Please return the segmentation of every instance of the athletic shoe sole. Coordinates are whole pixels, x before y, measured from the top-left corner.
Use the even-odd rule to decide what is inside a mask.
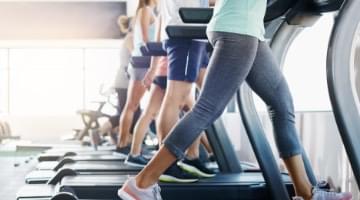
[[[118,196],[123,200],[136,200],[138,199],[134,198],[129,194],[122,189],[119,189],[118,192]]]
[[[126,159],[128,155],[126,154],[121,153],[117,152],[113,152],[113,155],[120,158],[121,159]]]
[[[133,162],[127,160],[126,159],[124,163],[130,166],[137,167],[142,167],[142,168],[146,166],[146,165],[141,164]]]
[[[159,179],[161,182],[176,183],[191,183],[196,182],[199,180],[197,179],[180,179],[173,176],[162,174],[164,175],[161,175]]]
[[[186,164],[182,162],[179,162],[177,163],[179,167],[183,169],[185,171],[191,174],[195,175],[199,177],[206,178],[210,178],[216,176],[216,174],[209,174],[205,173],[193,166]]]

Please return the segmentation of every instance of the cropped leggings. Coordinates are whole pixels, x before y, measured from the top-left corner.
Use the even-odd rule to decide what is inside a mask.
[[[209,32],[208,36],[214,50],[209,64],[204,86],[197,102],[193,108],[171,131],[171,132],[164,142],[167,149],[180,159],[183,158],[185,150],[189,147],[202,131],[209,127],[216,119],[220,117],[228,103],[234,95],[241,84],[246,81],[255,93],[259,95],[268,107],[274,130],[276,144],[281,157],[285,159],[296,155],[303,154],[303,150],[298,138],[295,126],[295,119],[293,101],[286,81],[267,43],[260,41],[254,37],[232,33],[220,32]]]

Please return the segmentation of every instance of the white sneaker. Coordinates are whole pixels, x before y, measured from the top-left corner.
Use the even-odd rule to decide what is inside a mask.
[[[302,197],[296,196],[291,199],[293,200],[304,200]]]
[[[122,188],[118,190],[118,196],[123,200],[162,200],[160,192],[160,187],[156,184],[145,189],[138,188],[136,185],[136,182],[134,177],[132,177],[127,180],[122,187]]]
[[[352,194],[347,192],[338,193],[336,192],[331,192],[320,190],[316,188],[314,188],[312,194],[313,194],[312,199],[313,200],[351,200],[352,198]]]

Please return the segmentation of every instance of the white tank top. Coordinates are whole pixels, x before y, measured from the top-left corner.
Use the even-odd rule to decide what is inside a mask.
[[[166,32],[166,27],[169,25],[184,25],[184,24],[181,19],[179,13],[179,9],[183,7],[208,7],[208,1],[206,0],[160,0],[160,3],[159,8],[162,19],[161,38],[162,41],[168,39],[168,36]],[[190,24],[185,24],[188,25]]]
[[[141,46],[144,45],[144,41],[141,28],[141,22],[137,19],[135,19],[134,31],[134,50],[132,53],[133,56],[141,56],[142,54],[140,50]],[[148,33],[148,37],[150,41],[154,41],[155,39],[155,24],[153,21],[153,23],[149,25]],[[148,10],[151,14],[153,18],[156,18],[156,16],[153,8],[152,8],[148,6],[144,8]]]

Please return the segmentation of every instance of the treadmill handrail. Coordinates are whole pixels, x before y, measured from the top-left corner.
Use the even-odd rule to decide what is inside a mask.
[[[152,56],[133,56],[130,58],[130,62],[134,68],[148,68],[150,67],[151,57]]]
[[[182,25],[184,26],[168,26],[166,27],[166,31],[169,37],[172,38],[192,39],[205,39],[207,40],[206,30],[206,26],[186,26]]]
[[[209,23],[209,22],[213,15],[213,9],[211,8],[190,8],[184,7],[179,9],[179,13],[181,18],[184,23],[192,23],[205,24]]]
[[[149,56],[167,56],[167,52],[163,49],[163,44],[160,42],[147,42],[145,48],[146,46],[147,51]]]
[[[181,18],[184,23],[197,23],[204,24],[209,23],[212,17],[214,12],[214,8],[192,8],[184,7],[179,9],[179,13]],[[276,1],[271,4],[268,5],[267,11],[264,20],[264,22],[269,22],[282,16],[291,8],[296,4],[296,0],[286,0],[284,4],[284,1]]]
[[[360,4],[359,0],[346,0],[337,17],[335,23],[330,39],[327,58],[327,75],[328,89],[335,119],[350,163],[359,189],[360,187],[360,150],[359,146],[360,142],[359,135],[360,126],[359,122],[360,118],[359,113],[359,109],[356,102],[356,92],[351,90],[354,83],[351,83],[351,67],[356,64],[352,57],[352,47],[358,30],[360,16],[359,12]]]

